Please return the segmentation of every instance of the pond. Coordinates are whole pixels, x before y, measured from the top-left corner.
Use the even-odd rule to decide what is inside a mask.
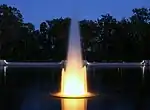
[[[0,102],[1,100],[0,106],[6,110],[80,110],[136,110],[150,110],[150,91],[149,87],[150,81],[150,73],[149,69],[145,69],[144,74],[142,68],[110,69],[100,69],[88,71],[88,87],[90,92],[96,93],[100,94],[98,96],[93,98],[87,99],[79,99],[66,101],[68,104],[68,106],[64,108],[61,103],[63,99],[57,99],[49,95],[52,93],[59,91],[60,85],[60,80],[61,70],[52,69],[48,68],[8,68],[6,73],[8,75],[4,78],[4,73],[5,72],[1,71],[0,78],[1,78],[0,83],[1,88],[0,89]],[[81,103],[79,108],[74,108],[76,102]]]

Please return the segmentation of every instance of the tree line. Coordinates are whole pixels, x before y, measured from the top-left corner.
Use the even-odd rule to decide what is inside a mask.
[[[83,54],[83,58],[89,61],[101,61],[105,62],[105,61],[109,62],[116,61],[140,61],[143,59],[149,59],[150,53],[149,49],[150,47],[150,9],[142,7],[143,8],[136,8],[132,10],[132,15],[126,19],[125,17],[120,20],[118,20],[110,14],[101,15],[100,17],[95,20],[88,20],[86,19],[79,21],[81,38]],[[70,17],[65,18],[61,18],[43,21],[40,25],[40,29],[37,30],[33,24],[28,22],[23,22],[23,16],[17,8],[3,4],[0,7],[0,59],[5,59],[13,61],[58,61],[66,59],[67,48],[69,31],[70,25]]]

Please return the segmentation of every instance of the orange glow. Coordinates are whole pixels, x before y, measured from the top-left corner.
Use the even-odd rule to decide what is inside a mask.
[[[62,110],[87,110],[87,99],[61,99],[61,106]]]
[[[61,97],[66,97],[70,98],[68,97],[75,98],[82,98],[91,97],[95,95],[93,94],[88,92],[87,85],[87,81],[86,68],[85,66],[81,68],[81,67],[77,69],[78,68],[74,69],[76,68],[72,68],[76,66],[71,65],[67,67],[69,67],[70,68],[66,68],[66,73],[64,69],[62,69],[61,84],[61,91],[59,93],[53,94],[54,96]]]
[[[62,71],[62,80],[61,85],[62,83],[61,87],[62,85],[61,90],[61,94],[62,92],[65,96],[72,97],[76,97],[85,95],[87,92],[87,87],[86,74],[85,76],[86,72],[86,68],[84,67],[79,69],[68,68],[66,72],[63,70]]]
[[[90,97],[95,95],[93,94],[88,92],[87,83],[87,77],[86,66],[83,67],[82,65],[81,55],[79,55],[73,52],[76,52],[74,51],[72,52],[69,53],[71,53],[69,57],[68,55],[67,66],[66,64],[66,69],[62,69],[61,84],[61,89],[59,93],[54,94],[54,96],[61,97],[79,98]]]

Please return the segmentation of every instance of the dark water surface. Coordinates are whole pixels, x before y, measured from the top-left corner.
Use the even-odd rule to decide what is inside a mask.
[[[145,70],[144,75],[146,77],[143,77],[143,73],[141,68],[131,68],[129,69],[105,69],[93,70],[88,73],[88,85],[91,92],[99,93],[99,96],[91,99],[88,99],[87,110],[150,110],[150,85],[150,73],[148,69]],[[59,91],[60,85],[60,76],[61,72],[60,70],[45,68],[7,68],[7,77],[4,78],[4,74],[1,70],[0,76],[1,80],[0,81],[0,99],[1,103],[0,104],[1,110],[61,110],[61,104],[60,99],[56,99],[49,96],[50,92],[54,92]],[[74,110],[71,107],[70,110]]]

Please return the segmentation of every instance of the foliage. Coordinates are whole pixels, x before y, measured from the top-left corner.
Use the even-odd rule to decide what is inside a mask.
[[[79,22],[80,23],[81,37],[83,52],[84,59],[91,61],[118,61],[122,60],[127,61],[139,61],[143,59],[149,59],[150,53],[149,49],[150,45],[150,15],[150,9],[141,7],[143,8],[136,8],[132,10],[133,14],[128,18],[123,18],[119,21],[109,14],[102,15],[101,17],[94,21],[85,19]],[[4,4],[0,6],[0,55],[1,59],[15,60],[22,61],[34,61],[53,60],[58,61],[66,59],[67,47],[68,38],[69,34],[70,18],[61,18],[50,20],[46,20],[40,24],[40,29],[37,31],[32,23],[26,23],[23,21],[23,17],[21,13],[17,8],[9,6]]]

